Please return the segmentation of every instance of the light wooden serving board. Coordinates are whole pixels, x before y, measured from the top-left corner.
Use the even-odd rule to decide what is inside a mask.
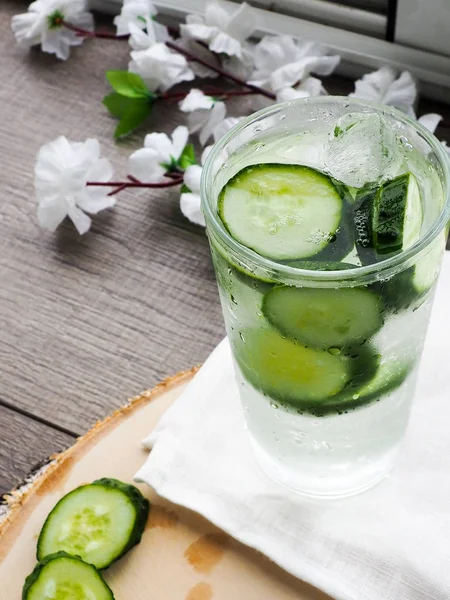
[[[141,490],[153,502],[148,523],[141,543],[103,574],[119,600],[329,600],[327,596],[289,575],[258,553],[233,540],[197,514],[159,499],[149,487],[140,486]],[[193,370],[165,381],[154,389],[142,395],[104,421],[97,425],[71,448],[60,455],[25,492],[13,492],[8,498],[10,513],[0,524],[0,600],[19,600],[24,579],[32,570],[35,564],[36,539],[47,514],[62,496],[77,486],[101,477],[114,477],[131,483],[134,474],[148,456],[139,443],[149,433],[165,410],[174,402],[194,374]]]

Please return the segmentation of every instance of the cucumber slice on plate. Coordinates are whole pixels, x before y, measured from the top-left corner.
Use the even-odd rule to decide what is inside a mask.
[[[343,214],[344,201],[329,177],[311,168],[303,166],[268,163],[246,167],[233,177],[224,187],[220,193],[218,203],[218,213],[225,226],[234,239],[263,256],[276,260],[293,260],[314,256],[326,248],[335,237]]]
[[[383,254],[395,252],[408,248],[419,238],[422,225],[423,215],[420,191],[416,179],[412,173],[405,173],[383,184],[379,189],[373,201],[372,216],[372,238],[373,246],[378,254]]]
[[[22,593],[22,600],[115,600],[112,591],[94,566],[83,561],[78,557],[67,554],[63,552],[59,552],[47,557],[37,564],[32,573],[26,578]]]
[[[149,502],[135,486],[129,485],[114,479],[105,479],[96,480],[91,484],[80,486],[62,498],[49,514],[39,535],[37,547],[37,557],[40,562],[48,555],[61,551],[78,556],[99,569],[104,569],[114,562],[140,541],[149,512]]]
[[[263,305],[263,312],[268,321],[284,335],[302,344],[320,349],[339,348],[362,343],[372,336],[382,325],[383,302],[379,295],[365,288],[347,288],[333,289],[301,288],[286,286],[276,286],[265,295]]]

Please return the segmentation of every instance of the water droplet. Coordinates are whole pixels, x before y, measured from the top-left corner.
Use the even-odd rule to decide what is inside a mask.
[[[355,393],[352,397],[353,400],[358,400],[360,396],[357,392],[356,395]]]
[[[280,122],[281,121],[285,119],[286,117],[286,115],[285,114],[281,114],[279,117]]]
[[[245,339],[242,333],[243,332],[239,332],[239,335],[241,339],[244,344],[246,343]]]
[[[341,353],[341,349],[336,347],[332,347],[328,349],[328,352],[333,355],[339,355]]]
[[[228,268],[228,275],[232,275],[232,269],[230,268]]]
[[[274,225],[269,228],[269,234],[272,235],[276,234],[278,230],[278,228]]]
[[[279,405],[276,403],[272,401],[271,400],[270,405],[271,407],[277,410],[278,408],[279,410]]]
[[[231,294],[230,297],[233,304],[238,305],[238,303],[235,298],[233,294]]]

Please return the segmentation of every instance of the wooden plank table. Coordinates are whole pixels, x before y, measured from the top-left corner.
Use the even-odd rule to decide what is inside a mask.
[[[112,41],[90,40],[75,50],[67,63],[36,50],[29,53],[17,47],[10,29],[11,16],[26,9],[28,3],[4,0],[0,3],[0,134],[1,177],[0,244],[0,496],[20,481],[35,463],[66,446],[100,418],[165,377],[203,361],[225,333],[204,229],[190,224],[179,212],[179,192],[147,190],[120,193],[116,208],[95,217],[92,232],[80,238],[69,223],[52,235],[37,226],[33,182],[35,155],[42,144],[64,134],[75,141],[97,136],[118,177],[126,175],[129,152],[142,145],[142,131],[117,145],[113,140],[114,123],[100,102],[109,89],[103,74],[108,68],[127,68],[129,46]],[[169,107],[159,107],[148,123],[148,130],[171,132],[176,125],[184,122],[183,115]],[[422,102],[419,113],[437,111],[446,116],[437,136],[450,141],[450,109],[438,103]],[[354,84],[336,76],[325,81],[329,93],[348,93]]]

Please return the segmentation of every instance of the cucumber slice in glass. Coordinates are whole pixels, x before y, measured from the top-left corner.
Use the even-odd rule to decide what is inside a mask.
[[[344,202],[335,186],[329,177],[309,167],[294,165],[268,163],[246,167],[233,177],[224,187],[219,195],[218,213],[225,226],[234,239],[263,256],[276,260],[292,260],[314,256],[326,248],[335,237],[342,218]]]
[[[64,552],[60,552],[48,556],[36,565],[32,573],[26,578],[22,593],[22,600],[115,600],[112,591],[94,566],[83,561],[78,557],[70,555]]]
[[[391,392],[398,388],[404,381],[411,371],[414,365],[413,363],[404,363],[398,360],[391,360],[381,363],[375,376],[367,383],[363,385],[356,391],[352,395],[355,406],[360,406],[378,399],[382,396]]]
[[[365,288],[347,288],[333,289],[301,288],[285,286],[276,286],[265,295],[263,305],[263,313],[269,322],[284,335],[302,344],[320,349],[339,348],[362,343],[372,336],[382,325],[382,317],[383,303],[379,295]]]
[[[39,561],[56,552],[63,551],[80,557],[97,568],[104,569],[114,562],[140,541],[149,512],[149,502],[135,486],[129,485],[114,479],[105,479],[96,480],[91,484],[78,487],[60,500],[49,514],[39,535],[37,547],[37,557]]]
[[[255,388],[272,398],[307,408],[313,405],[320,405],[325,400],[341,391],[349,381],[351,377],[350,359],[344,356],[302,346],[289,339],[285,338],[273,329],[261,327],[244,329],[231,341],[234,347],[236,360],[243,375]]]
[[[373,246],[378,254],[384,254],[399,251],[412,245],[419,238],[422,225],[423,215],[420,191],[416,179],[412,173],[405,173],[383,184],[379,189],[373,201],[372,218],[372,238]]]

